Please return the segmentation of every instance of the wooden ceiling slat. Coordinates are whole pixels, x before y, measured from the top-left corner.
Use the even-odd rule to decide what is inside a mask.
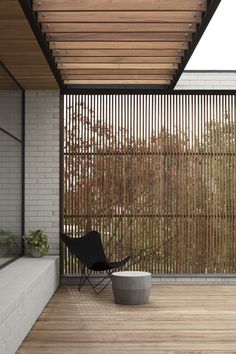
[[[21,18],[23,18],[22,13],[22,11],[19,5],[18,1],[14,0],[1,0],[0,3],[0,20],[12,20],[16,19],[17,20]]]
[[[90,41],[94,42],[95,41],[105,41],[110,42],[115,41],[122,42],[126,41],[131,42],[151,41],[156,42],[167,41],[172,42],[174,41],[179,42],[183,41],[190,42],[192,39],[192,34],[187,32],[183,33],[145,33],[139,32],[137,33],[47,33],[45,38],[49,41],[69,42],[76,41],[74,42],[86,41],[86,42]]]
[[[178,49],[183,50],[188,49],[188,42],[133,42],[132,44],[129,42],[100,42],[89,42],[49,42],[50,49],[92,49],[90,48],[97,49],[139,49],[143,50],[146,49]]]
[[[147,50],[149,49],[144,50],[140,50],[132,48],[133,49],[118,50],[110,49],[106,49],[98,50],[100,49],[93,50],[95,49],[81,50],[82,49],[76,50],[71,49],[67,50],[61,49],[53,50],[52,53],[54,57],[105,57],[143,57],[166,57],[164,56],[171,57],[178,57],[184,55],[184,50],[178,49],[169,49]]]
[[[116,23],[115,25],[112,23],[42,23],[42,31],[45,33],[51,32],[50,33],[78,33],[103,32],[107,33],[114,32],[130,32],[128,33],[137,32],[149,32],[153,33],[160,32],[187,32],[194,33],[196,30],[196,23]]]
[[[38,18],[49,45],[65,84],[104,84],[108,83],[137,84],[169,84],[173,78],[197,29],[197,25],[201,23],[203,14],[207,9],[208,0],[78,0],[33,0],[33,8],[38,14]]]
[[[113,63],[113,64],[89,63],[82,64],[80,63],[73,64],[69,63],[61,64],[59,62],[58,67],[60,69],[115,69],[166,69],[175,69],[179,68],[177,64],[163,63],[158,63],[152,64],[154,63],[140,64],[119,64]]]
[[[56,63],[145,63],[143,62],[150,63],[180,63],[181,59],[180,57],[127,57],[56,57],[55,60]]]
[[[58,86],[56,82],[52,80],[55,78],[51,77],[36,77],[38,78],[32,77],[23,77],[18,79],[25,90],[36,90],[34,89],[41,90],[58,90]]]
[[[21,71],[23,72],[16,72],[14,73],[14,77],[19,79],[22,78],[31,77],[36,78],[40,78],[47,77],[47,78],[51,77],[51,73],[45,72],[36,71],[38,72]]]
[[[72,75],[70,74],[77,75],[114,75],[114,70],[112,69],[61,69],[60,71],[62,75]],[[175,69],[147,69],[143,70],[139,69],[130,69],[129,72],[130,75],[172,75],[175,73]],[[123,69],[116,69],[115,72],[116,75],[122,75],[126,74],[127,76],[127,70]]]
[[[14,71],[16,73],[29,72],[33,74],[42,73],[43,71],[43,74],[51,74],[51,71],[49,67],[46,67],[45,69],[45,65],[37,64],[28,64],[22,63],[20,66],[16,64],[9,64],[8,62],[8,68],[10,71]]]
[[[125,75],[117,75],[113,74],[115,75],[64,75],[61,77],[65,80],[113,80],[126,80],[127,78],[127,74]],[[129,73],[129,80],[170,80],[172,79],[172,75],[131,75]]]
[[[15,53],[16,56],[18,52],[21,53],[32,53],[36,52],[37,53],[40,49],[39,45],[38,44],[35,39],[29,40],[30,39],[24,40],[19,40],[14,38],[10,40],[11,39],[5,40],[7,39],[1,39],[0,37],[0,50],[1,54],[8,53]]]
[[[29,65],[33,62],[34,64],[43,65],[45,64],[45,58],[42,56],[37,55],[36,53],[31,53],[29,56],[28,54],[24,52],[22,53],[18,53],[18,57],[13,54],[9,53],[6,55],[1,52],[0,56],[2,61],[5,62],[7,61],[8,65],[18,65],[20,61],[22,63],[23,63],[28,66]]]
[[[39,75],[32,74],[34,75],[30,74],[24,73],[26,74],[16,75],[15,74],[15,78],[19,81],[26,80],[31,80],[31,79],[35,81],[39,79],[40,80],[50,80],[50,75],[43,75],[37,74]]]
[[[82,0],[78,1],[70,0],[33,0],[33,7],[34,11],[98,11],[102,10],[107,11],[133,11],[134,8],[138,11],[146,11],[159,10],[157,11],[179,10],[206,11],[207,7],[207,0],[190,0],[164,0],[120,0]]]
[[[82,84],[80,85],[87,84],[93,84],[97,85],[102,84],[151,84],[162,85],[166,85],[170,84],[170,80],[132,80],[126,79],[128,80],[65,80],[64,83],[67,84],[73,85],[74,84]]]
[[[38,21],[42,23],[47,22],[55,22],[70,23],[74,22],[79,23],[94,22],[99,23],[151,23],[189,23],[187,24],[196,23],[200,23],[202,19],[202,12],[184,11],[160,11],[140,12],[136,11],[126,12],[104,12],[100,11],[95,13],[93,12],[38,12]]]
[[[0,37],[1,39],[10,40],[13,38],[16,40],[21,40],[19,39],[28,40],[32,40],[32,34],[29,30],[28,25],[25,19],[8,19],[8,20],[0,18]]]

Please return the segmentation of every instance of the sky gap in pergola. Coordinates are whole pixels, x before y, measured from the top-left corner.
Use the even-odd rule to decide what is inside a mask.
[[[38,20],[41,25],[56,63],[65,85],[78,84],[153,84],[166,86],[170,85],[178,70],[202,21],[203,16],[207,10],[207,0],[112,0],[80,0],[76,1],[70,0],[33,0],[33,9],[37,14]]]

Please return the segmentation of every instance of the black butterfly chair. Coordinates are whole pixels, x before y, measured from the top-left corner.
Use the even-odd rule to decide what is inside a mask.
[[[76,238],[70,237],[64,234],[61,235],[61,238],[70,251],[82,264],[82,274],[79,285],[78,289],[79,291],[86,281],[88,282],[95,292],[96,294],[100,294],[105,288],[111,280],[111,276],[112,270],[123,266],[129,261],[130,257],[127,257],[123,260],[119,262],[109,262],[106,257],[104,251],[102,243],[100,234],[96,231],[92,231],[82,237]],[[95,285],[92,284],[89,277],[93,271],[106,271],[106,276],[100,281]],[[96,290],[96,287],[103,282],[107,277],[109,280],[105,286],[99,291]],[[88,274],[86,274],[85,270],[86,266],[89,270]]]

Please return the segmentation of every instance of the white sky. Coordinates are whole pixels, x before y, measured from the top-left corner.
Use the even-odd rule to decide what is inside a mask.
[[[201,39],[185,69],[190,70],[236,70],[236,0],[222,0],[214,15]]]

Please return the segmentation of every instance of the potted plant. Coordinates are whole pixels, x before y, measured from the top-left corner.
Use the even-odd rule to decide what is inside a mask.
[[[4,257],[14,253],[14,246],[15,248],[17,244],[16,240],[16,236],[14,233],[0,229],[0,256]]]
[[[44,234],[42,230],[37,230],[33,231],[30,231],[26,236],[25,234],[24,239],[26,243],[26,245],[32,257],[41,257],[45,255],[48,251],[49,250],[48,237],[46,234]]]

